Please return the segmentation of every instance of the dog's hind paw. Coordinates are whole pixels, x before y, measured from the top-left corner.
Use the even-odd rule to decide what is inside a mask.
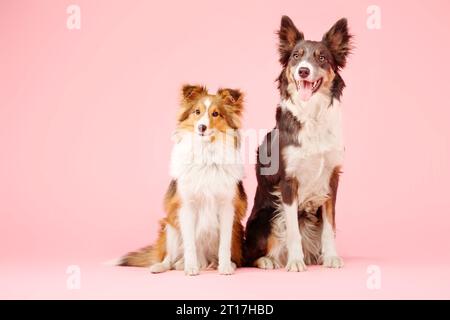
[[[170,266],[165,263],[160,262],[162,263],[157,263],[150,266],[150,272],[153,273],[161,273],[169,270],[170,268]]]
[[[280,268],[280,266],[277,261],[269,257],[263,256],[265,257],[261,257],[255,261],[254,265],[259,268],[268,270]]]
[[[175,261],[174,268],[175,270],[180,271],[184,270],[184,259],[179,259],[176,263]]]
[[[323,257],[323,266],[329,268],[342,268],[344,265],[343,259],[338,256],[328,256]]]

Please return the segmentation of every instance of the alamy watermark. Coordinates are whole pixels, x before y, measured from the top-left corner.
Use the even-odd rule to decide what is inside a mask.
[[[72,30],[80,30],[81,28],[81,10],[80,6],[74,4],[70,4],[66,9],[66,13],[68,14],[66,21],[66,25],[67,29]]]
[[[368,6],[366,11],[368,15],[366,22],[366,25],[369,30],[377,30],[381,29],[381,9],[379,6],[375,5],[372,5]]]
[[[66,269],[66,273],[68,276],[66,280],[66,288],[69,290],[77,290],[81,289],[81,268],[77,265],[69,265]]]
[[[278,172],[280,160],[279,134],[278,129],[273,129],[268,135],[266,130],[262,129],[258,130],[254,129],[234,130],[229,130],[212,136],[206,137],[201,136],[196,133],[184,132],[180,134],[175,134],[175,142],[183,144],[179,149],[189,148],[189,156],[176,158],[184,164],[203,164],[212,163],[221,165],[246,164],[260,164],[260,171],[261,175],[273,175]],[[255,157],[256,150],[258,151]],[[210,142],[214,139],[213,143]]]
[[[366,281],[366,285],[367,289],[372,290],[380,290],[381,288],[381,268],[377,265],[369,265],[366,270],[368,277]]]

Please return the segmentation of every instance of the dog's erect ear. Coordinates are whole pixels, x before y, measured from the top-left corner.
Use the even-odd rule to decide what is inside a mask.
[[[297,43],[298,42],[304,39],[303,33],[298,30],[292,21],[288,16],[282,16],[280,30],[277,32],[279,37],[279,44],[278,48],[280,56],[279,62],[284,66],[285,66],[289,60],[292,51]]]
[[[196,85],[184,85],[182,88],[182,99],[187,102],[196,100],[197,99],[206,94],[207,94],[207,90],[204,86]]]
[[[328,47],[332,54],[338,68],[343,68],[346,64],[346,59],[348,55],[351,51],[352,47],[351,41],[353,36],[349,32],[347,24],[347,19],[343,18],[335,23],[331,28],[323,37],[322,42]]]
[[[224,101],[226,105],[231,106],[233,107],[233,111],[236,112],[240,112],[242,111],[243,103],[243,94],[240,90],[234,89],[228,89],[230,88],[222,89],[223,88],[219,89],[217,93]]]
[[[180,122],[186,120],[189,116],[194,105],[194,102],[203,96],[207,94],[207,90],[205,87],[197,85],[183,85],[181,92],[181,104],[180,109],[178,115],[178,121]]]
[[[227,88],[225,89],[220,89],[216,92],[221,98],[224,102],[224,107],[226,110],[226,119],[230,126],[234,128],[240,128],[241,124],[241,118],[243,110],[243,104],[244,94],[240,90]]]

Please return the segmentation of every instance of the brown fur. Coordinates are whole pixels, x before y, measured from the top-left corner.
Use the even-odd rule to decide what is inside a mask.
[[[270,252],[274,248],[278,246],[280,241],[278,237],[276,237],[272,232],[267,239],[267,252]]]
[[[331,191],[330,194],[330,198],[327,202],[327,218],[330,223],[333,227],[334,231],[336,227],[336,220],[335,218],[336,212],[335,208],[336,204],[338,187],[340,174],[341,174],[341,168],[342,167],[339,166],[335,167],[332,174],[330,178],[330,187]]]
[[[292,20],[287,16],[283,16],[281,21],[281,25],[280,29],[277,33],[280,39],[278,49],[280,55],[279,62],[285,67],[290,57],[290,55],[296,44],[300,41],[304,39],[303,33],[298,30],[295,26]]]
[[[304,255],[305,263],[308,265],[321,264],[321,237],[322,233],[323,221],[321,214],[321,207],[318,210],[312,213],[302,211],[301,216],[299,220],[299,224],[300,230],[302,237],[302,246]]]
[[[242,183],[239,183],[237,187],[236,194],[234,200],[235,216],[233,226],[231,253],[232,261],[234,261],[238,267],[242,266],[244,264],[243,253],[243,247],[244,231],[242,223],[242,220],[245,216],[247,208],[247,197],[243,187]]]
[[[289,177],[291,178],[287,178],[280,181],[280,187],[281,195],[283,202],[289,205],[291,205],[296,198],[297,198],[298,190],[298,180],[293,177]]]
[[[352,49],[352,35],[348,31],[347,21],[344,17],[334,24],[331,28],[323,37],[322,42],[329,48],[332,53],[335,63],[338,68],[343,68],[346,64],[347,56],[351,53]]]

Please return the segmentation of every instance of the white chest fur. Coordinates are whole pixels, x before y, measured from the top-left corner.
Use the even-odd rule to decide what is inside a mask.
[[[198,197],[210,196],[219,197],[222,195],[226,196],[231,190],[234,194],[236,183],[243,178],[243,165],[241,158],[240,150],[234,147],[233,140],[229,141],[217,141],[212,143],[201,139],[196,135],[185,133],[174,146],[172,150],[171,159],[170,173],[173,178],[177,180],[181,192],[188,197]]]
[[[183,206],[187,207],[190,213],[194,215],[195,221],[195,234],[197,246],[197,253],[200,265],[205,266],[216,260],[219,243],[219,219],[220,211],[227,204],[231,204],[236,193],[236,185],[243,177],[243,166],[240,151],[234,147],[234,140],[226,141],[207,142],[192,134],[186,133],[180,137],[179,141],[173,147],[171,158],[170,174],[177,182],[177,189]]]
[[[298,138],[299,146],[288,146],[283,149],[282,154],[285,164],[286,175],[296,177],[299,181],[299,202],[300,206],[311,205],[314,207],[321,205],[328,196],[329,192],[329,181],[332,173],[335,167],[342,165],[344,153],[344,148],[342,128],[341,109],[337,101],[330,105],[329,98],[317,92],[308,102],[284,100],[281,103],[282,108],[289,110],[301,124],[302,128],[299,133]]]

